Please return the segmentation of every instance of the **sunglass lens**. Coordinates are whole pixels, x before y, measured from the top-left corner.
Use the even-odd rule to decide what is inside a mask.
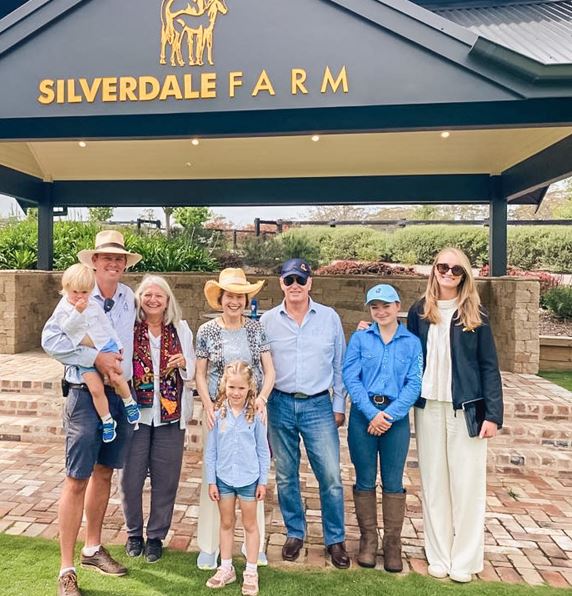
[[[451,268],[451,271],[454,276],[459,276],[463,275],[465,271],[464,271],[463,267],[459,266],[460,265],[456,265]]]
[[[439,273],[444,274],[448,272],[449,268],[448,264],[440,263],[439,262],[436,266],[436,270],[437,269]]]
[[[454,276],[459,276],[464,275],[465,271],[463,267],[458,265],[451,266],[445,263],[439,263],[435,266],[438,272],[444,275],[450,270]]]
[[[306,285],[307,279],[294,275],[290,275],[283,278],[284,283],[286,286],[290,286],[296,282],[298,285],[302,286]]]

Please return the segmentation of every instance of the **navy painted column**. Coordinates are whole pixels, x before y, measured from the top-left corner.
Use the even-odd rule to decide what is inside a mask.
[[[489,216],[489,275],[494,277],[506,275],[507,271],[507,247],[508,243],[507,226],[507,218],[508,206],[506,197],[502,195],[501,176],[491,177],[491,190]]]
[[[38,208],[38,264],[37,268],[40,270],[53,270],[53,236],[54,216],[52,192],[52,183],[44,183],[44,197]]]

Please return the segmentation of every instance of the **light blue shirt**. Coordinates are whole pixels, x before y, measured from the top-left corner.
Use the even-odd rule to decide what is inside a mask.
[[[288,314],[284,303],[263,314],[261,318],[270,344],[273,361],[276,373],[275,388],[286,393],[303,393],[311,395],[333,389],[333,412],[345,413],[345,397],[342,378],[342,367],[345,351],[345,339],[340,318],[334,309],[317,303],[309,299],[309,309],[300,325]]]
[[[394,422],[404,418],[420,395],[423,369],[423,358],[420,340],[400,324],[391,340],[386,345],[381,337],[378,324],[373,322],[367,330],[354,332],[349,342],[343,368],[343,380],[353,403],[370,422],[380,411],[369,398],[374,395],[388,396],[390,402],[384,411],[391,416]]]
[[[43,328],[41,344],[46,353],[66,366],[66,379],[72,383],[82,383],[83,380],[78,368],[80,366],[86,368],[93,367],[98,351],[90,347],[75,345],[62,329],[56,309]],[[124,284],[119,284],[113,297],[114,303],[112,308],[106,315],[118,336],[123,347],[123,357],[122,366],[124,378],[129,381],[132,377],[133,337],[135,318],[135,302],[132,290]],[[91,295],[92,299],[103,309],[104,299],[96,285]]]
[[[208,484],[216,484],[216,476],[225,483],[233,487],[240,487],[247,486],[258,480],[258,484],[266,485],[268,481],[268,473],[270,466],[270,455],[266,427],[257,415],[251,424],[246,419],[244,409],[236,418],[231,408],[227,407],[226,416],[222,419],[220,410],[215,411],[215,424],[213,428],[208,434],[205,455],[206,476]]]

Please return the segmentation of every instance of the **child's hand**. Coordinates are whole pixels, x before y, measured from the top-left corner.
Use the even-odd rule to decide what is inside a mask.
[[[75,308],[78,312],[83,313],[87,307],[88,305],[88,298],[79,298],[75,304]]]
[[[360,320],[356,328],[356,330],[364,330],[368,329],[371,322],[362,320]]]
[[[260,501],[264,500],[265,498],[267,488],[266,485],[259,484],[257,485],[256,494],[256,499]]]
[[[216,484],[209,484],[208,493],[209,496],[211,500],[215,502],[220,500],[220,496],[218,488]]]

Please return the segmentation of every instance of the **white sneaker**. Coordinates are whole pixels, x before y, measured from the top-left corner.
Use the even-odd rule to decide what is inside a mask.
[[[448,574],[447,570],[442,566],[437,564],[435,565],[429,565],[428,568],[428,574],[433,577],[438,579],[442,579],[446,578]]]
[[[219,553],[218,549],[213,553],[208,553],[204,551],[200,551],[197,560],[197,565],[198,569],[203,570],[212,570],[217,569],[217,564]]]
[[[260,566],[268,566],[268,560],[266,554],[262,551],[258,553],[257,565]],[[243,542],[241,546],[241,552],[242,554],[246,559],[247,555],[246,546],[244,542]]]
[[[466,583],[471,582],[472,578],[472,574],[468,573],[457,572],[451,571],[449,574],[450,579],[456,582],[461,583]]]
[[[236,574],[234,568],[226,569],[219,567],[214,576],[213,576],[206,582],[206,586],[213,589],[218,589],[223,588],[227,585],[236,581]]]

